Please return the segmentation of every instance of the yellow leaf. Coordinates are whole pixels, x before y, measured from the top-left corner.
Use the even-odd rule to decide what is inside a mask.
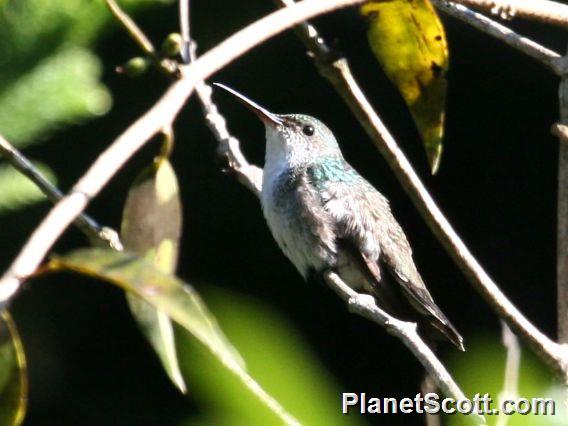
[[[27,381],[27,369],[25,356],[21,340],[15,324],[11,316],[7,310],[0,311],[0,426],[17,426],[22,424],[24,419],[27,405],[28,386]]]
[[[388,77],[399,90],[410,110],[423,141],[433,175],[439,167],[442,150],[442,141],[444,129],[446,86],[445,74],[448,68],[448,49],[444,28],[429,0],[375,0],[363,4],[360,9],[362,15],[369,19],[368,38],[371,48]]]

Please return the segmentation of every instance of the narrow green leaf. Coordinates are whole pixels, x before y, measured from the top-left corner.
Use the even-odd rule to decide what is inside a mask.
[[[278,415],[286,425],[298,425],[297,421],[283,409],[281,405],[263,390],[260,386],[246,371],[240,356],[223,334],[216,321],[194,289],[175,277],[162,272],[147,261],[133,254],[98,248],[76,250],[63,257],[54,258],[49,264],[52,269],[67,269],[103,279],[137,295],[164,313],[191,333],[209,349],[221,362],[224,366],[238,376],[249,390]]]
[[[0,215],[5,214],[33,203],[41,201],[46,199],[45,195],[38,189],[36,185],[14,168],[8,165],[0,165]],[[47,166],[37,162],[34,162],[34,166],[53,183],[57,183],[53,173]]]
[[[28,391],[27,380],[27,372],[25,356],[20,338],[16,326],[7,310],[0,312],[0,426],[16,426],[22,424],[24,419],[27,405],[27,395]]]
[[[230,339],[238,348],[247,362],[250,373],[260,381],[271,394],[292,411],[304,425],[351,426],[364,424],[364,418],[356,410],[347,415],[341,413],[340,404],[341,388],[312,351],[309,344],[288,319],[278,314],[277,310],[249,297],[220,288],[204,287],[204,294],[209,306]],[[184,422],[183,426],[208,425],[281,425],[281,421],[252,395],[243,392],[242,384],[232,376],[225,373],[219,364],[209,362],[204,351],[200,351],[195,340],[180,336],[178,344],[182,368],[186,378],[190,383],[200,408],[198,415],[191,417]]]
[[[174,275],[177,263],[179,242],[181,232],[182,213],[177,178],[168,160],[162,160],[143,171],[130,189],[123,212],[121,231],[121,239],[126,250],[137,254],[151,262],[160,270]],[[181,373],[177,356],[173,326],[169,318],[149,304],[135,295],[127,292],[126,296],[132,313],[142,331],[158,355],[169,377],[182,393],[186,392],[187,388]]]
[[[361,12],[369,21],[368,36],[369,43],[383,70],[400,92],[409,108],[424,144],[432,173],[436,174],[442,154],[442,140],[444,131],[445,103],[447,85],[445,77],[448,67],[448,49],[444,28],[429,0],[371,0],[361,6]]]

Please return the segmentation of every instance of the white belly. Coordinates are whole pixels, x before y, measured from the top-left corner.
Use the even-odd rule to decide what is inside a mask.
[[[305,218],[313,212],[305,212],[306,206],[300,205],[293,188],[288,188],[288,192],[283,196],[277,197],[275,189],[286,175],[287,167],[277,167],[265,168],[261,198],[264,216],[275,240],[283,252],[306,279],[311,269],[319,271],[329,267],[335,257],[335,242],[327,240],[323,241],[317,230],[314,228],[314,215],[311,222]]]
[[[314,263],[319,263],[312,255],[311,245],[301,230],[298,223],[298,219],[291,210],[285,210],[282,205],[277,206],[271,191],[265,191],[266,186],[263,186],[263,191],[261,195],[262,206],[265,219],[272,234],[278,245],[285,255],[294,265],[299,272],[306,278],[310,268],[315,267]]]

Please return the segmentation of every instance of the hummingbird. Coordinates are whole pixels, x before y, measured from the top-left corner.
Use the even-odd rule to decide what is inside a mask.
[[[416,322],[420,333],[430,342],[447,339],[464,352],[463,339],[434,301],[417,269],[413,260],[411,247],[401,227],[393,215],[388,200],[354,169],[344,158],[334,134],[325,124],[312,116],[301,114],[275,114],[238,92],[220,83],[213,83],[234,96],[258,117],[265,127],[266,147],[262,189],[260,197],[264,217],[278,246],[305,279],[321,277],[324,272],[333,270],[354,290],[372,295],[381,309],[398,319]]]

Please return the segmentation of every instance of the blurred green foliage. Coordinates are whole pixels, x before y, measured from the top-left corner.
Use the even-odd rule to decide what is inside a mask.
[[[26,177],[9,165],[0,165],[0,216],[4,214],[38,201],[45,200],[45,195]],[[44,165],[36,162],[34,164],[38,170],[44,174],[52,183],[56,183],[55,175]]]
[[[491,409],[499,409],[499,395],[503,390],[506,351],[497,336],[493,338],[485,336],[477,339],[471,339],[466,352],[456,355],[449,363],[449,369],[466,394],[471,399],[477,392],[481,395],[488,393],[493,400]],[[507,417],[507,426],[545,426],[568,425],[568,418],[563,393],[560,389],[554,387],[555,380],[548,368],[540,363],[530,351],[522,350],[518,388],[518,398],[551,398],[555,399],[555,405],[556,411],[554,415],[515,414]],[[463,424],[463,418],[458,415],[446,416],[448,426],[459,426]],[[486,416],[488,425],[502,425],[504,415]]]
[[[286,410],[260,386],[247,371],[241,356],[228,339],[199,295],[193,288],[176,277],[163,272],[147,260],[131,253],[99,248],[76,249],[62,257],[54,256],[48,266],[51,271],[68,270],[92,276],[112,283],[144,300],[176,322],[192,335],[209,350],[210,360],[218,360],[223,367],[223,374],[233,377],[246,386],[247,390],[280,418],[280,422],[287,424],[297,424]]]
[[[70,124],[82,119],[93,117],[106,112],[110,106],[110,95],[99,81],[101,70],[100,64],[96,57],[87,50],[74,47],[61,50],[44,59],[35,67],[14,81],[0,92],[0,123],[1,131],[6,138],[16,145],[21,146],[40,141],[39,137],[64,124]]]
[[[272,309],[258,302],[239,295],[218,289],[208,288],[205,292],[205,297],[211,309],[227,336],[243,356],[250,374],[294,416],[304,425],[362,425],[362,419],[356,415],[348,416],[341,414],[341,390],[314,354],[309,351],[306,341],[294,330],[291,324]],[[186,420],[183,425],[237,426],[242,425],[282,425],[281,421],[256,398],[233,376],[226,373],[224,368],[217,362],[211,362],[211,357],[185,334],[179,333],[177,342],[181,364],[189,389],[189,394],[197,400],[202,411],[200,416]]]
[[[108,111],[111,105],[111,96],[100,80],[102,69],[101,62],[91,49],[98,38],[114,19],[103,0],[0,0],[0,133],[16,146],[21,148],[30,144],[45,141],[48,135],[56,129],[101,115]],[[0,183],[0,206],[14,208],[21,207],[25,203],[18,203],[14,196],[18,182],[13,181],[8,194],[3,184],[5,180]],[[131,12],[146,6],[172,2],[172,0],[121,0],[121,4]],[[31,197],[21,195],[29,201]],[[119,23],[114,23],[113,27],[117,28]]]

